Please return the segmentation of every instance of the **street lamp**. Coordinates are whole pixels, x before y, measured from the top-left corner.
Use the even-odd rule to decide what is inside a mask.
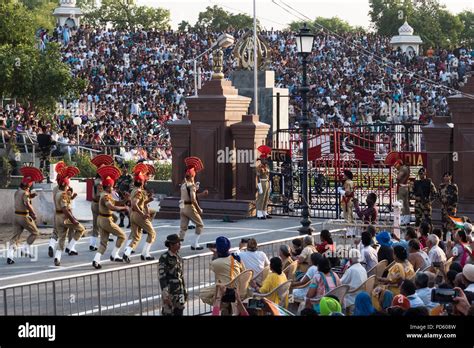
[[[299,229],[300,234],[306,234],[310,235],[314,230],[311,226],[311,221],[309,217],[308,194],[308,137],[309,125],[307,99],[307,94],[309,90],[309,87],[307,83],[307,58],[312,51],[314,40],[314,36],[304,23],[304,26],[296,36],[296,42],[298,53],[302,58],[303,76],[302,85],[299,89],[302,97],[302,116],[299,124],[301,132],[301,137],[303,145],[303,154],[302,158],[303,162],[302,177],[302,181],[301,185],[303,202],[301,226]]]
[[[202,56],[218,47],[223,48],[227,48],[234,44],[235,40],[233,36],[225,33],[220,35],[210,48],[209,48],[205,51],[193,59],[194,73],[194,78],[195,96],[199,95],[198,94],[198,81],[197,66],[197,62]]]

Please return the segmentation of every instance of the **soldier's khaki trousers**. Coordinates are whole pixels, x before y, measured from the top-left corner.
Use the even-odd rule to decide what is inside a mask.
[[[92,223],[93,221],[92,236],[94,237],[98,237],[99,235],[99,230],[97,225],[97,221],[99,212],[99,203],[92,201],[91,206],[92,216],[93,218]]]
[[[270,194],[270,185],[268,180],[262,180],[264,181],[260,181],[260,182],[262,186],[262,193],[258,192],[257,193],[256,206],[256,210],[266,212],[269,198]]]
[[[62,251],[64,250],[65,244],[66,236],[70,236],[69,240],[73,239],[77,241],[81,238],[85,231],[85,227],[80,223],[76,225],[71,223],[65,223],[65,218],[64,214],[56,214],[55,219],[56,226],[58,235],[58,241],[56,249]]]
[[[130,218],[131,224],[131,232],[129,238],[132,242],[128,246],[133,249],[137,246],[142,236],[142,232],[144,229],[147,233],[147,243],[153,243],[156,237],[156,233],[153,227],[150,219],[143,219],[136,211],[132,211]]]
[[[15,214],[13,224],[13,234],[9,242],[13,245],[17,245],[24,229],[31,233],[27,238],[27,244],[31,245],[36,239],[39,234],[39,231],[34,220],[28,215],[21,215]]]
[[[182,240],[184,237],[188,228],[189,223],[190,219],[196,225],[195,234],[201,234],[204,227],[204,225],[201,217],[194,206],[190,204],[185,204],[184,208],[180,209],[180,233],[179,235]]]
[[[353,221],[353,200],[351,199],[346,203],[341,201],[341,205],[343,214],[343,217],[347,222],[352,223]]]
[[[100,254],[104,254],[107,248],[108,240],[110,234],[117,236],[116,245],[117,248],[121,248],[126,238],[126,236],[122,229],[114,222],[113,217],[104,217],[99,215],[97,221],[100,237],[100,245],[98,251]]]
[[[410,207],[409,194],[409,190],[408,186],[400,186],[397,195],[397,200],[403,201],[402,202],[402,206],[401,215],[410,215]]]

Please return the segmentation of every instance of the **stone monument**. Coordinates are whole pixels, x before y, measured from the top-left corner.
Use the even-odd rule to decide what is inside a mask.
[[[414,35],[414,30],[408,23],[406,19],[404,23],[398,30],[399,35],[392,37],[390,44],[394,50],[400,48],[404,53],[408,52],[412,52],[416,54],[420,54],[420,47],[423,43],[419,35]]]
[[[289,92],[287,88],[279,88],[275,87],[275,72],[271,70],[267,70],[270,59],[270,50],[267,44],[263,38],[258,35],[257,42],[258,88],[258,113],[260,121],[270,125],[269,139],[271,142],[271,134],[278,129],[289,129],[289,117],[288,113],[289,105]],[[254,40],[252,31],[248,31],[236,44],[233,53],[235,59],[238,67],[233,73],[231,77],[232,83],[238,90],[239,95],[254,98],[254,74],[253,70],[254,66]],[[253,110],[253,100],[249,106],[249,110]],[[279,101],[276,100],[279,93]]]
[[[223,78],[222,65],[222,52],[219,50],[213,54],[214,65],[212,79],[204,84],[196,96],[186,97],[189,114],[189,120],[179,120],[169,124],[172,148],[172,178],[174,190],[173,195],[160,202],[159,218],[179,218],[178,202],[180,198],[180,192],[179,187],[183,180],[185,171],[184,158],[188,156],[196,156],[202,159],[204,166],[204,170],[198,174],[195,180],[200,182],[200,188],[209,190],[209,195],[204,199],[200,199],[200,204],[204,211],[204,218],[222,218],[226,216],[236,219],[248,217],[254,215],[253,201],[255,200],[256,184],[254,163],[256,148],[265,142],[270,126],[259,121],[258,115],[247,115],[250,98],[239,95],[237,89],[233,87],[231,82]]]
[[[54,10],[53,14],[57,19],[57,21],[60,26],[64,26],[66,24],[71,28],[80,26],[80,18],[83,14],[81,9],[76,6],[76,0],[60,0],[60,6]]]

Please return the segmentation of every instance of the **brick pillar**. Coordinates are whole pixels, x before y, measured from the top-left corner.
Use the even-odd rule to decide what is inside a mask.
[[[185,172],[185,166],[184,159],[189,156],[190,140],[190,133],[191,125],[190,120],[184,119],[182,120],[178,120],[173,122],[168,125],[170,132],[172,151],[172,179],[173,187],[172,196],[180,196],[180,190],[179,185],[183,180]]]
[[[264,143],[271,125],[259,122],[259,115],[244,115],[241,122],[232,125],[231,129],[237,154],[236,173],[235,177],[236,181],[236,199],[245,200],[254,200],[256,196],[256,175],[255,170],[256,148]],[[239,163],[239,159],[243,158],[239,155],[239,151],[244,151],[241,153],[252,153],[252,157],[253,163]]]

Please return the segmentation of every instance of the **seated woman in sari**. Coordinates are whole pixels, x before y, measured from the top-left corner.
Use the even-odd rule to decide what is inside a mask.
[[[389,290],[395,295],[400,293],[399,285],[406,279],[411,279],[415,274],[412,264],[408,260],[408,254],[406,249],[402,246],[399,245],[394,247],[394,253],[395,263],[388,271],[387,277],[378,277],[379,282],[386,285]]]

